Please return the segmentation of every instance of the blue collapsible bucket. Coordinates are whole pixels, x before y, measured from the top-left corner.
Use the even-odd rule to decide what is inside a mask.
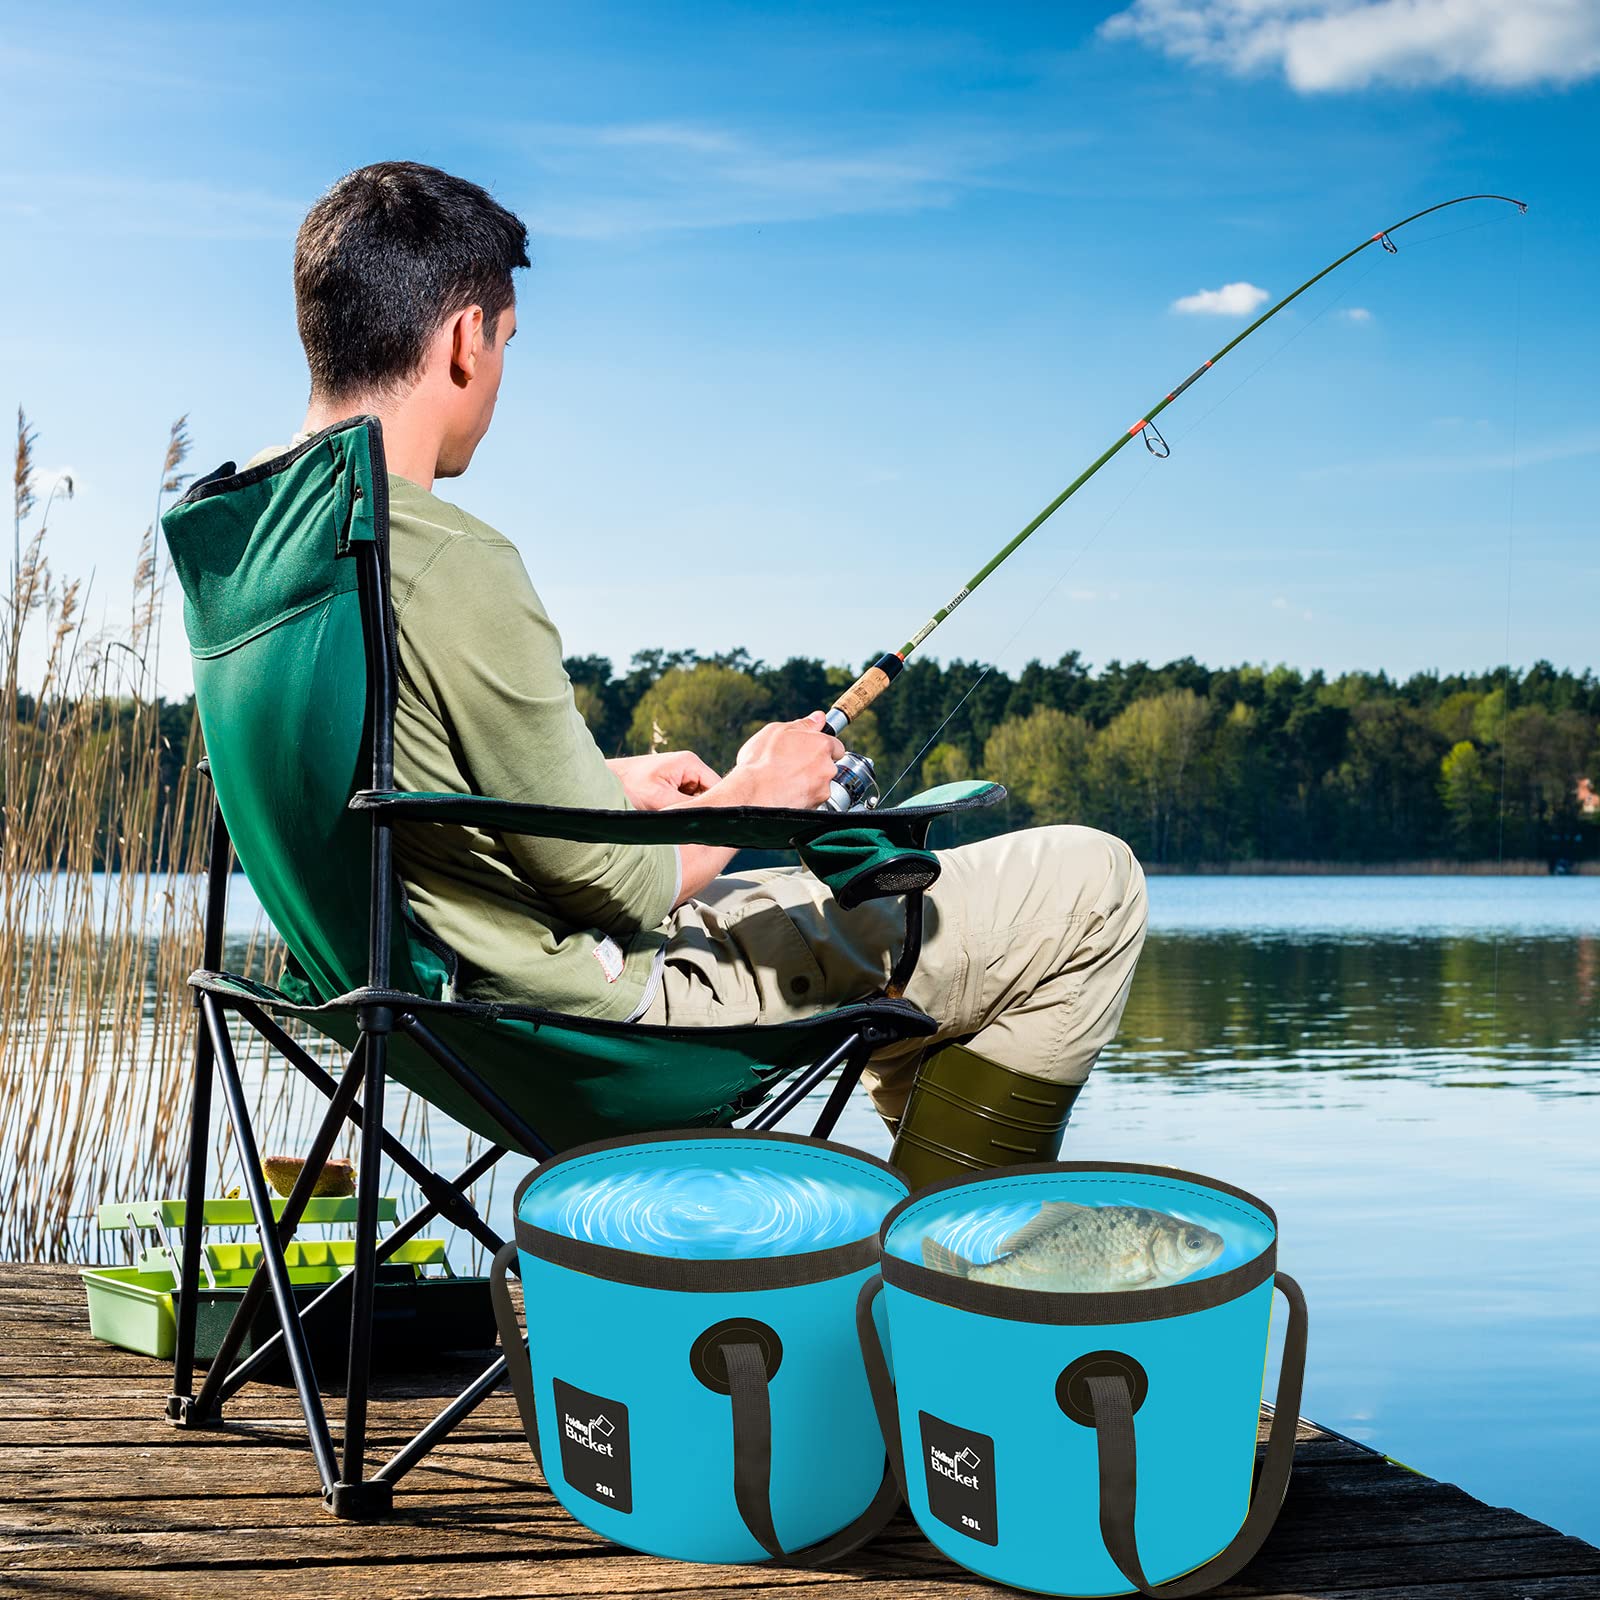
[[[881,1274],[860,1292],[858,1326],[889,1453],[913,1514],[932,1543],[974,1573],[1015,1587],[1057,1595],[1200,1594],[1237,1571],[1264,1540],[1281,1504],[1291,1471],[1305,1350],[1306,1310],[1299,1287],[1275,1269],[1277,1222],[1265,1203],[1216,1180],[1156,1167],[1099,1163],[1016,1167],[924,1190],[894,1209],[883,1224]],[[1290,1317],[1266,1461],[1251,1497],[1274,1283],[1289,1303]]]
[[[651,1554],[701,1562],[817,1564],[861,1544],[888,1521],[898,1504],[853,1322],[859,1291],[878,1269],[878,1227],[907,1185],[888,1165],[839,1145],[791,1135],[729,1130],[625,1137],[587,1146],[547,1161],[526,1177],[515,1198],[515,1239],[497,1255],[493,1280],[504,1348],[528,1436],[554,1494],[573,1517],[607,1538]],[[503,1278],[514,1257],[519,1262],[528,1334],[526,1358]]]

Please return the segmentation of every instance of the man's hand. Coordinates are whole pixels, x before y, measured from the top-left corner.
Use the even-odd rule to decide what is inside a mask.
[[[826,801],[837,764],[846,752],[841,742],[824,728],[824,713],[818,712],[797,721],[764,725],[740,750],[733,769],[708,799],[710,804],[742,804],[814,810]]]
[[[654,811],[681,803],[686,798],[702,794],[719,782],[719,775],[692,752],[679,751],[607,760],[606,764],[617,776],[630,803],[640,811]]]
[[[837,764],[845,752],[842,743],[825,730],[822,711],[795,722],[767,724],[746,742],[727,776],[690,798],[677,802],[686,806],[750,806],[816,809],[826,801]],[[694,844],[680,845],[680,905],[706,889],[736,853],[731,848]]]

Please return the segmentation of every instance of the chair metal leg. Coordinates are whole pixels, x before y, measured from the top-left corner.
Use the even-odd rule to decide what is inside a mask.
[[[205,1020],[197,1015],[182,1254],[180,1269],[173,1384],[165,1412],[178,1425],[194,1425],[199,1419],[192,1404],[193,1366],[199,1274],[203,1245],[203,1220],[214,1072],[213,1045]],[[220,807],[212,798],[202,959],[208,971],[221,965],[232,852],[231,842]]]
[[[326,1160],[332,1150],[361,1081],[363,1047],[359,1040],[313,1139],[303,1167],[284,1206],[277,1225],[278,1240],[285,1246],[292,1239]],[[268,1291],[268,1279],[260,1272],[252,1276],[212,1361],[201,1390],[193,1405],[194,1423],[219,1419],[223,1383]]]
[[[855,1033],[820,1062],[794,1078],[783,1091],[753,1116],[746,1126],[752,1130],[770,1130],[798,1105],[842,1063],[847,1060],[861,1042],[861,1034]]]
[[[374,1480],[394,1484],[483,1402],[507,1377],[506,1357],[500,1356],[454,1400],[431,1420],[374,1474]]]
[[[168,1419],[182,1426],[197,1426],[204,1414],[193,1398],[193,1373],[200,1263],[204,1234],[203,1211],[207,1181],[213,1071],[213,1046],[208,1028],[200,1021],[195,1044],[192,1101],[178,1302],[176,1309],[176,1337],[172,1389],[165,1406]]]
[[[393,1134],[382,1133],[382,1151],[434,1206],[436,1211],[483,1243],[493,1253],[502,1242],[456,1189],[465,1185],[458,1179],[455,1186],[432,1171]],[[333,1096],[336,1081],[268,1015],[249,1003],[234,1002],[233,1008],[325,1096]],[[348,1115],[358,1128],[363,1125],[360,1103],[353,1105]],[[504,1147],[495,1146],[493,1160],[505,1152]]]
[[[857,1047],[841,1070],[828,1098],[811,1131],[813,1137],[825,1139],[832,1133],[860,1079],[870,1056],[870,1049],[863,1044]]]
[[[475,1098],[524,1149],[526,1153],[541,1161],[554,1154],[554,1149],[500,1096],[483,1083],[461,1057],[415,1015],[407,1013],[397,1018],[397,1026],[413,1037],[458,1084]]]
[[[386,1512],[392,1503],[392,1486],[364,1483],[368,1404],[370,1387],[378,1221],[382,1186],[383,1110],[388,1041],[392,1018],[385,1008],[376,1007],[361,1020],[365,1049],[361,1135],[354,1258],[344,1427],[342,1473],[326,1494],[335,1515],[362,1518]]]
[[[286,1351],[324,1493],[338,1481],[332,1440],[295,1302],[284,1253],[282,1249],[224,1013],[211,995],[202,995],[202,1013],[214,1047],[226,1105],[242,1167],[242,1181],[251,1204],[262,1251],[262,1265],[268,1275]]]

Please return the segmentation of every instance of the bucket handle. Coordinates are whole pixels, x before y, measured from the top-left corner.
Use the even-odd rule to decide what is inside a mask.
[[[536,1464],[542,1465],[537,1428],[530,1359],[506,1285],[506,1276],[517,1263],[518,1245],[514,1239],[503,1244],[494,1257],[490,1275],[490,1293],[508,1374],[519,1414]]]
[[[1126,1377],[1089,1377],[1086,1381],[1093,1407],[1099,1466],[1100,1528],[1107,1552],[1136,1592],[1156,1600],[1182,1600],[1205,1592],[1233,1576],[1256,1554],[1273,1526],[1286,1493],[1292,1469],[1306,1354],[1308,1316],[1304,1294],[1294,1279],[1279,1271],[1274,1281],[1288,1303],[1290,1314],[1267,1448],[1245,1520],[1230,1545],[1204,1565],[1167,1584],[1151,1585],[1142,1568],[1135,1535],[1137,1472],[1132,1398]],[[898,1412],[892,1380],[872,1316],[873,1302],[883,1283],[877,1277],[864,1285],[857,1302],[857,1328],[875,1406],[896,1480],[906,1492]]]
[[[856,1316],[857,1330],[875,1411],[884,1441],[890,1467],[901,1494],[909,1505],[894,1385],[873,1318],[874,1301],[883,1288],[883,1279],[875,1275],[863,1285],[857,1299]]]
[[[1137,1479],[1132,1397],[1124,1376],[1090,1376],[1085,1380],[1093,1406],[1099,1465],[1100,1527],[1105,1547],[1122,1574],[1140,1594],[1158,1600],[1182,1600],[1205,1592],[1234,1576],[1260,1549],[1275,1521],[1287,1491],[1293,1463],[1306,1353],[1307,1309],[1303,1293],[1294,1279],[1279,1271],[1274,1281],[1288,1303],[1290,1314],[1266,1452],[1245,1520],[1229,1545],[1205,1564],[1173,1581],[1153,1586],[1144,1573],[1137,1549],[1135,1529]]]
[[[771,1419],[767,1367],[761,1348],[752,1341],[722,1344],[732,1410],[734,1498],[745,1527],[767,1553],[767,1564],[796,1568],[813,1568],[848,1555],[877,1535],[890,1521],[902,1502],[896,1475],[889,1464],[871,1502],[859,1516],[832,1536],[793,1552],[784,1549],[776,1534],[770,1500],[771,1450]]]

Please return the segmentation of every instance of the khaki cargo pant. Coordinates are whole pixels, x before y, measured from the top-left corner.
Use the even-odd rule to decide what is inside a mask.
[[[942,876],[927,893],[923,952],[906,997],[940,1024],[936,1037],[892,1047],[877,1054],[865,1078],[879,1113],[893,1120],[903,1111],[918,1064],[930,1045],[957,1039],[1012,1070],[1056,1082],[1083,1082],[1119,1024],[1145,934],[1147,901],[1143,872],[1125,843],[1097,830],[1072,826],[1031,829],[941,853]],[[892,899],[842,911],[822,882],[800,867],[730,874],[674,913],[659,988],[639,1020],[651,1024],[726,1026],[790,1020],[861,997],[883,986],[904,936],[902,903]]]

